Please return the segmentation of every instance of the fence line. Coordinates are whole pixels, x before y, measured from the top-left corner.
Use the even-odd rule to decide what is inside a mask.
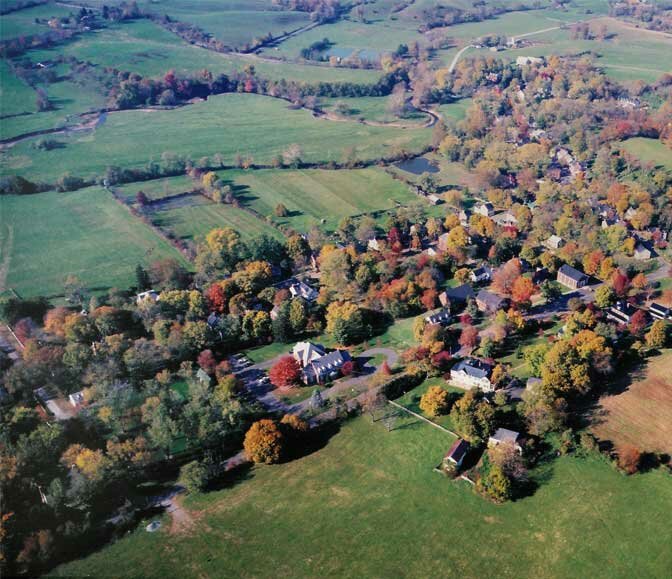
[[[460,438],[457,434],[450,430],[422,416],[399,404],[391,400],[388,400],[388,403],[408,413],[421,420],[422,420],[435,427],[457,438]]]

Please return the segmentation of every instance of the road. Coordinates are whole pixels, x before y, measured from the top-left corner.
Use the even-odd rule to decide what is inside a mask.
[[[476,48],[475,45],[467,45],[458,51],[449,66],[449,72],[452,73],[459,59],[466,50],[470,48]]]

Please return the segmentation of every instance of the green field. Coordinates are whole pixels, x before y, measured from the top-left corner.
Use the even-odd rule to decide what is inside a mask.
[[[134,217],[102,188],[93,187],[70,193],[51,192],[27,196],[0,196],[0,247],[3,258],[0,264],[0,290],[15,289],[22,297],[44,295],[54,298],[62,295],[64,278],[69,275],[76,275],[85,286],[95,291],[102,291],[114,286],[125,289],[134,283],[135,268],[138,263],[148,264],[155,260],[168,257],[181,259],[180,254],[152,230]]]
[[[143,191],[149,200],[157,200],[176,195],[193,190],[195,186],[195,182],[190,177],[186,176],[165,178],[142,182],[137,182],[119,186],[116,189],[130,202],[134,202],[137,192]]]
[[[655,139],[638,137],[629,139],[620,144],[621,148],[645,163],[649,163],[672,170],[672,150],[660,141]]]
[[[348,422],[326,447],[302,459],[279,466],[257,467],[235,485],[188,499],[185,506],[193,512],[192,526],[176,534],[168,534],[168,517],[161,531],[151,534],[142,528],[95,554],[56,569],[55,576],[105,576],[113,569],[118,576],[205,576],[262,577],[270,573],[284,577],[430,577],[439,576],[537,578],[595,578],[668,577],[672,562],[668,533],[672,494],[669,476],[660,471],[626,478],[598,458],[563,457],[532,472],[540,486],[532,496],[497,507],[476,495],[466,482],[452,482],[433,471],[453,441],[451,436],[413,418],[400,420],[390,434],[381,423],[372,424],[367,416]]]
[[[6,124],[11,120],[4,117],[12,115],[24,115],[17,118],[24,119],[28,116],[23,113],[32,113],[36,111],[36,94],[33,89],[15,75],[8,64],[6,60],[0,60],[0,117],[4,118],[0,124],[0,129],[4,136]]]
[[[69,16],[73,9],[58,5],[50,2],[46,4],[24,9],[18,10],[2,16],[2,25],[0,25],[0,40],[3,41],[18,37],[44,33],[48,31],[50,27],[45,23],[36,23],[35,19],[47,20],[53,17],[59,18]]]
[[[211,97],[206,101],[183,107],[177,110],[127,111],[112,113],[92,132],[62,136],[63,147],[52,151],[36,151],[31,146],[31,140],[20,143],[3,154],[2,165],[5,171],[39,180],[52,181],[67,171],[80,176],[90,177],[102,174],[107,166],[138,167],[153,159],[158,160],[163,151],[190,156],[194,159],[219,153],[231,164],[238,153],[246,157],[252,155],[256,163],[268,163],[293,143],[301,143],[303,161],[310,162],[342,161],[347,150],[353,151],[357,158],[366,160],[392,154],[400,149],[417,150],[426,144],[430,132],[425,129],[400,129],[314,119],[307,110],[290,110],[284,101],[257,95],[228,94]]]
[[[394,180],[384,172],[376,168],[356,170],[301,170],[297,171],[287,170],[233,171],[219,173],[221,178],[232,183],[237,196],[243,204],[250,207],[262,215],[271,217],[278,224],[290,226],[296,230],[306,232],[314,225],[319,225],[329,230],[334,230],[341,218],[350,216],[393,208],[397,202],[404,204],[418,199],[406,186]],[[274,208],[281,202],[289,209],[289,217],[279,218],[274,215]]]
[[[104,29],[87,33],[72,41],[47,50],[35,50],[28,54],[33,61],[48,60],[61,56],[73,57],[99,65],[137,73],[143,76],[155,77],[162,76],[171,69],[179,73],[196,73],[206,68],[214,74],[242,71],[246,66],[253,65],[259,76],[276,80],[283,79],[305,82],[337,81],[364,83],[374,83],[380,76],[380,71],[370,70],[358,70],[267,61],[249,57],[223,54],[188,44],[175,35],[148,20],[139,20],[109,25]]]
[[[324,98],[319,100],[320,107],[325,111],[332,112],[344,117],[358,120],[362,119],[370,122],[383,123],[398,123],[408,126],[423,126],[428,120],[428,115],[419,111],[413,111],[404,115],[400,118],[387,110],[389,99],[386,97],[361,97],[359,98]]]
[[[151,212],[152,219],[162,229],[171,231],[178,237],[185,240],[197,241],[204,238],[206,234],[216,227],[230,227],[239,232],[242,238],[248,240],[265,234],[283,240],[283,235],[269,224],[242,209],[229,205],[215,203],[200,195],[191,196],[162,204]]]

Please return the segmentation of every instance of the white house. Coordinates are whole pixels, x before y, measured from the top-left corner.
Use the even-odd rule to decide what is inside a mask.
[[[159,293],[152,289],[147,291],[136,294],[136,304],[140,304],[146,300],[149,300],[154,302],[158,301],[160,297]]]
[[[85,400],[83,391],[79,391],[69,395],[69,401],[72,406],[77,407],[83,404]]]
[[[470,272],[470,278],[472,282],[476,283],[490,281],[492,276],[492,270],[487,264],[483,264]]]
[[[309,342],[297,342],[293,348],[292,354],[295,359],[304,368],[308,366],[313,362],[325,355],[325,351],[323,347]]]
[[[512,443],[515,449],[520,453],[522,453],[522,448],[519,443],[520,435],[519,433],[514,431],[503,428],[498,428],[493,435],[488,438],[488,447],[493,447],[503,443]]]
[[[289,286],[289,290],[292,297],[300,297],[304,299],[309,302],[315,301],[319,294],[316,290],[305,283],[301,281],[299,281]]]
[[[491,203],[487,202],[485,203],[481,203],[474,207],[474,212],[480,214],[484,216],[489,217],[493,216],[495,211],[494,207]]]
[[[545,246],[550,249],[557,249],[561,248],[564,244],[563,238],[554,234],[549,237],[544,243]]]
[[[494,386],[490,380],[493,369],[492,365],[486,362],[473,358],[465,358],[459,362],[451,369],[450,376],[450,383],[460,388],[469,389],[477,388],[485,392],[490,392],[494,391]]]

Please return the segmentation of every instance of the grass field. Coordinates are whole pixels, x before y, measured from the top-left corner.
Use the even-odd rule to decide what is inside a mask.
[[[432,471],[452,442],[452,437],[415,419],[401,419],[389,434],[381,423],[372,424],[367,417],[349,421],[323,450],[288,464],[255,468],[234,485],[187,499],[185,505],[191,512],[192,522],[182,533],[170,534],[166,523],[158,533],[146,533],[143,528],[88,557],[56,569],[55,576],[102,576],[110,573],[148,577],[174,576],[293,577],[431,577],[438,576],[536,578],[594,578],[667,577],[672,563],[668,532],[672,493],[669,476],[659,471],[627,478],[598,458],[563,457],[532,472],[541,485],[533,496],[497,507],[476,495],[466,482],[453,482]],[[637,505],[637,522],[633,525],[633,505]]]
[[[401,129],[386,127],[375,127],[316,119],[306,110],[289,110],[285,101],[257,95],[228,94],[211,97],[207,101],[183,107],[179,110],[127,111],[109,114],[105,122],[92,132],[61,137],[65,147],[50,151],[35,151],[28,140],[3,153],[3,164],[5,171],[47,181],[54,180],[65,172],[88,177],[102,174],[107,166],[137,167],[159,157],[166,151],[196,158],[219,153],[231,164],[238,153],[244,156],[252,155],[257,163],[268,163],[293,143],[301,143],[303,160],[309,162],[341,161],[349,148],[359,159],[372,159],[391,154],[401,148],[412,150],[423,147],[430,136],[427,129]]]
[[[22,297],[41,295],[57,298],[62,295],[64,278],[71,274],[77,276],[87,288],[101,292],[111,287],[127,288],[133,284],[137,263],[147,264],[157,259],[172,257],[181,260],[180,254],[153,231],[131,215],[103,189],[93,187],[70,193],[51,192],[27,196],[0,196],[1,235],[0,291],[13,287]]]
[[[3,41],[14,38],[47,32],[50,29],[46,23],[36,23],[35,19],[47,20],[53,17],[59,18],[68,16],[74,10],[51,2],[45,4],[12,12],[2,16],[2,25],[0,25],[0,40]]]
[[[628,139],[620,144],[623,149],[640,160],[645,163],[650,163],[672,170],[672,149],[669,148],[660,141],[656,139],[637,137]]]
[[[127,201],[134,202],[137,193],[140,191],[144,192],[148,199],[153,201],[180,194],[193,190],[195,184],[191,177],[184,176],[159,179],[143,182],[139,182],[123,185],[117,187],[118,191],[125,197]]]
[[[395,207],[396,203],[407,203],[416,201],[417,197],[404,185],[394,180],[384,172],[376,168],[356,170],[272,170],[219,172],[222,180],[232,182],[236,195],[244,205],[249,206],[263,216],[268,216],[275,222],[282,225],[289,225],[296,230],[306,232],[315,224],[329,230],[334,230],[341,218],[370,212],[381,211]],[[274,208],[281,202],[289,209],[289,217],[281,218],[274,216]]]
[[[36,94],[33,89],[17,77],[12,71],[8,63],[4,59],[0,61],[0,117],[4,117],[12,115],[21,115],[25,113],[32,113],[36,111]],[[4,136],[5,131],[5,127],[9,119],[3,118],[0,128]],[[25,118],[25,115],[18,118]]]
[[[342,81],[362,83],[374,83],[380,76],[380,71],[325,67],[267,61],[218,53],[188,44],[175,35],[148,20],[140,20],[130,22],[111,24],[105,29],[88,33],[52,49],[31,51],[29,55],[33,61],[52,59],[60,55],[71,56],[105,67],[110,67],[152,77],[162,76],[171,69],[179,73],[193,73],[206,69],[215,74],[242,71],[246,66],[253,65],[259,76],[277,80],[282,78],[301,82]]]
[[[672,375],[672,350],[667,350],[662,355],[649,359],[647,365],[628,387],[620,394],[602,397],[596,420],[596,424],[593,428],[596,435],[602,439],[611,440],[617,448],[625,444],[631,444],[644,451],[672,453],[672,388],[670,388],[670,375]]]

